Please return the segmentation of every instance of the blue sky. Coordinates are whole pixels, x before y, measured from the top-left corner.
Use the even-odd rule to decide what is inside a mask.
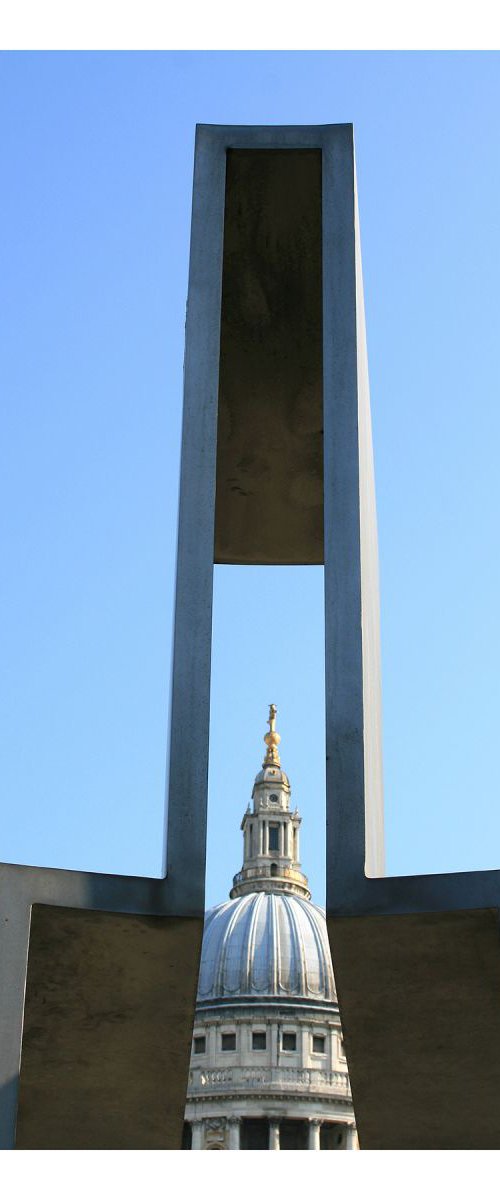
[[[0,289],[2,600],[0,736],[2,740],[0,856],[3,860],[145,874],[160,870],[182,395],[183,338],[188,262],[194,130],[196,122],[248,124],[355,122],[380,540],[387,852],[389,873],[498,867],[500,854],[499,739],[499,394],[500,154],[497,130],[500,93],[499,54],[489,53],[3,53],[0,63],[2,218]],[[216,569],[207,902],[222,900],[241,861],[240,823],[262,755],[267,704],[277,702],[284,762],[303,818],[302,859],[319,903],[324,899],[323,619],[321,569]]]

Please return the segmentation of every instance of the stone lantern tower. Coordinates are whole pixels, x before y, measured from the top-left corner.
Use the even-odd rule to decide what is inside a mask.
[[[251,893],[264,891],[269,892],[271,879],[273,891],[301,895],[310,900],[306,879],[299,868],[299,829],[301,821],[297,808],[293,813],[290,809],[291,788],[287,775],[281,768],[278,747],[281,739],[275,728],[277,708],[271,704],[268,723],[270,728],[264,739],[268,747],[261,770],[256,776],[252,793],[253,809],[249,805],[241,823],[244,839],[244,860],[242,869],[234,878],[230,898]]]

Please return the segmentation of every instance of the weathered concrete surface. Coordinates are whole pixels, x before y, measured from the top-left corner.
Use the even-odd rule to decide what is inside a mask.
[[[180,1149],[191,1046],[192,1024],[203,923],[202,919],[123,915],[35,905],[32,912],[16,1145],[18,1149]]]
[[[353,128],[336,127],[336,135],[326,142],[323,158],[323,185],[324,391],[325,613],[327,804],[327,908],[338,904],[339,893],[348,902],[353,873],[381,875],[384,871],[379,607],[376,513],[359,229],[357,223]]]
[[[458,912],[332,919],[328,922],[360,1149],[500,1149],[500,948],[497,910],[475,910]]]
[[[317,149],[280,150],[232,149],[227,151],[219,390],[215,562],[292,564],[323,562],[323,473],[321,151]]]
[[[323,155],[323,288],[325,575],[327,802],[327,915],[360,1143],[363,1148],[499,1148],[500,1022],[500,950],[497,927],[500,894],[499,871],[396,878],[383,877],[383,819],[377,533],[359,229],[352,135],[345,128],[325,143]]]
[[[213,558],[227,562],[321,562],[325,564],[327,814],[327,911],[361,1142],[366,1146],[498,1148],[500,957],[496,923],[500,900],[500,871],[390,879],[383,877],[383,831],[376,523],[352,126],[310,127],[198,127],[197,136],[185,365],[184,412],[169,779],[168,856],[164,878],[143,880],[7,866],[0,868],[0,1146],[12,1146],[29,915],[32,903],[54,906],[34,919],[44,938],[32,946],[19,1145],[54,1137],[54,1110],[73,1149],[81,1115],[98,1085],[97,1048],[103,1051],[101,1110],[106,1112],[111,1135],[94,1125],[92,1145],[123,1145],[116,1099],[122,1085],[160,1103],[158,1066],[141,1044],[140,1028],[153,995],[171,986],[157,958],[157,936],[145,937],[143,921],[180,917],[202,922],[209,709]],[[84,908],[71,927],[77,942],[84,927],[91,947],[104,937],[87,985],[75,962],[78,990],[72,995],[59,934],[63,906]],[[129,976],[137,1010],[104,1034],[109,979]],[[178,974],[172,1012],[195,992],[182,990],[182,971],[195,978],[199,942],[180,936],[172,959]],[[62,1031],[54,1046],[53,1082],[49,1071],[55,1008],[45,1028],[42,998],[53,953]],[[140,1124],[127,1145],[164,1145],[162,1117],[157,1107],[148,1128]],[[146,944],[143,990],[139,986],[133,951]],[[97,970],[109,932],[110,975],[106,984]],[[91,1021],[84,1040],[85,1062],[77,1058],[78,1035],[86,1013]],[[60,1087],[74,1108],[72,1124],[56,1097]],[[174,1094],[170,1133],[178,1138],[178,1092]],[[43,1134],[36,1126],[35,1108],[49,1107]],[[123,1099],[131,1138],[137,1112]],[[134,1067],[126,1077],[128,1029]],[[460,1090],[467,1094],[467,1123],[460,1111]],[[226,174],[228,213],[223,257]],[[182,1047],[190,1019],[178,1032]],[[164,1085],[172,1064],[163,1059]]]

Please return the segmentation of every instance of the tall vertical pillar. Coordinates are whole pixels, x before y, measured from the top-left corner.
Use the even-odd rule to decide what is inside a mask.
[[[200,1119],[192,1122],[192,1141],[191,1150],[203,1150],[203,1121]]]
[[[328,1061],[328,1069],[331,1073],[335,1069],[336,1063],[335,1057],[337,1042],[337,1035],[334,1030],[330,1029],[327,1035]]]
[[[213,1024],[208,1026],[207,1035],[207,1044],[208,1063],[214,1063],[217,1051],[217,1027]]]
[[[356,1128],[354,1124],[348,1124],[346,1130],[346,1150],[356,1150],[359,1148],[358,1143]]]
[[[313,1118],[309,1120],[308,1141],[308,1150],[320,1150],[320,1135],[321,1121]]]
[[[274,1066],[278,1063],[279,1049],[279,1032],[277,1023],[273,1022],[270,1027],[271,1055],[271,1065]]]
[[[279,1121],[276,1119],[271,1119],[269,1123],[269,1150],[280,1150],[280,1142]]]
[[[228,1149],[231,1150],[240,1150],[240,1117],[228,1117],[229,1142]]]
[[[310,1065],[311,1032],[311,1029],[304,1026],[297,1032],[300,1039],[300,1067],[303,1069]]]

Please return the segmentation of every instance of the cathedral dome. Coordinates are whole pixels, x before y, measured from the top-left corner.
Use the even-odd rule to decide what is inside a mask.
[[[324,911],[302,896],[270,891],[261,891],[238,896],[210,910],[206,915],[198,993],[198,1005],[225,998],[249,997],[286,998],[319,1003],[337,1003]]]
[[[289,790],[290,786],[288,776],[280,767],[265,765],[257,774],[255,778],[255,786],[264,783],[277,784],[281,784]]]
[[[205,917],[186,1113],[186,1140],[193,1149],[351,1149],[355,1147],[354,1117],[324,910],[311,902],[311,894],[300,861],[300,812],[291,806],[291,783],[281,767],[276,719],[277,707],[269,705],[268,733],[264,737],[266,752],[241,823],[243,838],[243,863],[233,880],[229,900],[209,910]]]

